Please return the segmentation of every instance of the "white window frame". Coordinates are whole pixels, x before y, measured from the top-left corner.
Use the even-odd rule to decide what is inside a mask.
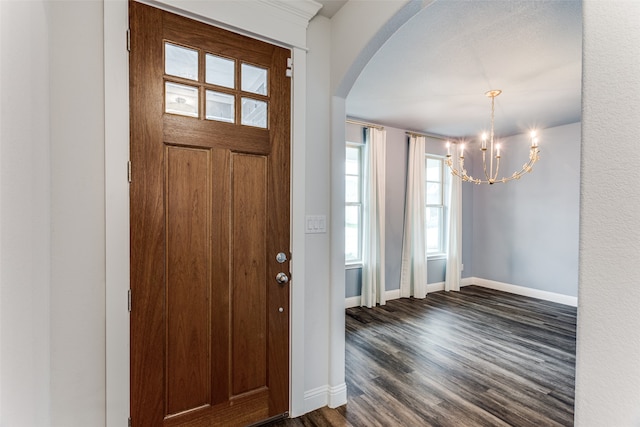
[[[440,203],[436,204],[428,204],[425,195],[425,216],[426,218],[428,208],[439,208],[441,212],[439,225],[440,231],[439,236],[440,234],[439,251],[428,252],[426,234],[425,237],[425,252],[428,259],[438,259],[446,257],[445,237],[446,235],[446,216],[447,210],[445,192],[447,189],[447,184],[445,178],[445,169],[446,165],[444,156],[426,153],[425,156],[425,189],[428,183],[434,183],[439,181],[428,181],[426,168],[427,166],[427,159],[437,160],[441,163],[440,172],[440,180],[439,182],[441,187],[440,196]],[[425,233],[426,231],[426,223],[425,225]]]
[[[363,192],[364,188],[364,156],[365,144],[355,142],[347,141],[345,145],[345,153],[347,148],[357,148],[359,152],[359,175],[348,174],[345,167],[345,181],[347,176],[359,176],[359,202],[347,202],[345,197],[345,213],[348,206],[360,206],[360,212],[358,232],[358,253],[359,257],[354,259],[346,259],[346,246],[345,249],[345,263],[346,267],[358,267],[362,265],[363,261],[363,235],[364,204],[364,196]],[[345,246],[347,237],[346,228],[346,220],[345,223]]]

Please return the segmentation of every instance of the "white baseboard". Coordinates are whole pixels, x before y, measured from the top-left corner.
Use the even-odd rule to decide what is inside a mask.
[[[347,297],[345,300],[345,308],[348,308],[357,307],[361,305],[361,296],[356,296],[352,297]]]
[[[461,287],[473,285],[520,295],[577,307],[577,297],[574,297],[535,289],[480,278],[472,277],[461,279]],[[361,296],[346,298],[345,303],[346,308],[356,307],[361,305]],[[435,292],[444,290],[444,282],[427,284],[427,293]],[[386,291],[385,296],[387,301],[400,298],[400,289]]]
[[[326,406],[328,405],[329,388],[328,384],[311,390],[305,391],[304,396],[304,414]]]
[[[338,386],[332,387],[328,385],[321,386],[311,390],[306,391],[304,394],[304,413],[308,413],[320,408],[327,406],[331,408],[335,408],[343,405],[347,403],[347,391],[346,382]]]
[[[575,307],[577,307],[578,301],[577,297],[570,296],[521,286],[510,284],[474,277],[475,278],[471,278],[474,285],[515,294],[534,298],[553,302]]]
[[[347,404],[347,387],[345,382],[341,384],[333,387],[329,387],[329,397],[328,406],[331,408],[336,408],[343,405]]]
[[[357,307],[361,305],[361,296],[355,296],[353,297],[349,297],[345,299],[345,308]],[[438,282],[436,283],[432,283],[427,285],[427,293],[435,292],[444,290],[444,282]],[[385,292],[385,300],[388,301],[400,298],[400,289],[396,289],[394,290],[390,290]],[[465,278],[461,280],[461,286],[472,284],[469,278]]]
[[[349,297],[345,299],[345,308],[357,307],[361,305],[361,296],[355,296],[353,297]],[[400,298],[400,289],[396,289],[394,290],[390,290],[385,292],[385,299],[386,301]]]

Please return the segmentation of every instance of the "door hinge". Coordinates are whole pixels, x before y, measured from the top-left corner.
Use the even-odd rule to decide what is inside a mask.
[[[292,58],[287,58],[287,63],[286,76],[288,77],[292,77],[292,75],[293,63]]]
[[[127,292],[127,304],[128,312],[131,312],[132,310],[132,293],[131,289],[128,289]]]
[[[131,161],[128,161],[127,164],[127,178],[129,183],[133,182],[132,181],[132,166]]]
[[[128,420],[128,427],[131,427],[132,425],[131,417],[129,417]]]
[[[130,29],[127,29],[126,32],[126,41],[127,51],[130,52],[131,50],[131,34]]]

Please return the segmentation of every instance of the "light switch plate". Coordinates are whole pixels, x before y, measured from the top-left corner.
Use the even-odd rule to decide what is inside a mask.
[[[326,233],[327,228],[327,224],[326,215],[307,215],[305,219],[305,233],[308,234],[322,233]]]

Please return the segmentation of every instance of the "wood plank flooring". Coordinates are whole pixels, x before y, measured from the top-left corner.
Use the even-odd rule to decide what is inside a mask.
[[[336,409],[323,408],[298,418],[278,422],[272,426],[426,426],[457,427],[492,426],[573,426],[575,356],[576,308],[469,285],[457,292],[438,292],[429,294],[425,300],[403,299],[389,301],[386,305],[372,309],[354,308],[346,310],[346,378],[348,390],[348,404]]]

